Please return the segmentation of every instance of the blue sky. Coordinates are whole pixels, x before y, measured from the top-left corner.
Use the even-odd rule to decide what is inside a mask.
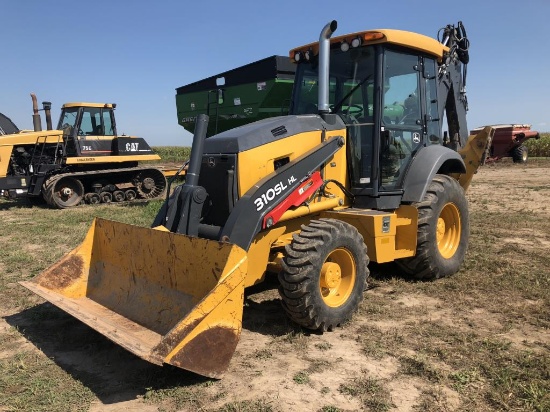
[[[251,1],[118,0],[70,1],[0,0],[0,36],[2,47],[0,70],[0,111],[12,119],[19,128],[32,128],[31,92],[37,93],[38,101],[52,101],[54,124],[64,101],[117,102],[117,126],[120,133],[142,136],[153,146],[191,145],[191,135],[176,122],[175,88],[272,55],[288,55],[289,49],[317,40],[321,28],[332,19],[338,20],[338,29],[335,35],[376,28],[391,28],[413,31],[434,37],[442,26],[463,21],[471,44],[467,84],[469,102],[468,125],[470,129],[486,124],[509,123],[530,123],[535,130],[550,131],[550,75],[550,34],[548,27],[550,0],[508,0],[414,1],[410,0],[372,1]]]

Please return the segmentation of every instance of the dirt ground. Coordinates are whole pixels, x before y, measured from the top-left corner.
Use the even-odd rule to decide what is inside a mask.
[[[386,358],[380,360],[366,359],[363,348],[357,342],[356,338],[363,325],[370,323],[368,317],[360,316],[342,330],[331,333],[308,336],[308,354],[284,352],[263,360],[250,370],[242,366],[251,362],[250,354],[265,347],[272,338],[250,328],[244,328],[241,340],[229,371],[221,383],[230,399],[241,400],[245,398],[254,399],[266,395],[266,388],[271,388],[269,398],[285,411],[317,411],[327,404],[336,405],[343,410],[363,410],[357,399],[341,393],[338,388],[352,377],[359,376],[366,371],[376,379],[388,382],[391,400],[398,411],[413,411],[422,390],[422,384],[414,379],[392,379],[397,373],[398,367],[396,359]],[[468,198],[471,211],[508,209],[518,213],[536,213],[550,217],[550,182],[549,169],[534,167],[528,168],[493,166],[487,165],[477,173],[469,190]],[[419,320],[419,312],[444,324],[458,326],[456,314],[446,309],[441,300],[416,294],[402,294],[393,302],[407,309],[406,314],[398,321],[379,321],[376,326],[384,330]],[[528,325],[509,332],[502,336],[520,345],[536,341],[550,343],[550,332],[546,330],[535,330]],[[332,367],[310,375],[312,384],[297,390],[292,378],[298,372],[307,368],[312,359],[327,361]],[[503,242],[550,251],[550,233],[535,232],[531,242],[526,245],[524,239],[513,236],[503,238]],[[484,310],[468,314],[468,322],[487,330],[498,329],[499,321]],[[394,299],[392,287],[386,285],[366,292],[365,299],[373,295],[378,298],[387,299],[389,295]],[[453,410],[460,405],[458,396],[446,390],[447,399],[444,410]],[[278,305],[272,304],[273,317],[279,314]],[[266,333],[274,319],[266,320]],[[318,349],[329,346],[328,350]],[[274,322],[285,322],[279,319]]]
[[[501,316],[478,306],[459,314],[457,309],[448,307],[443,298],[431,296],[413,284],[401,281],[375,281],[373,288],[365,292],[365,303],[354,320],[333,332],[318,334],[301,331],[288,322],[280,306],[278,292],[272,288],[252,291],[247,297],[241,339],[225,377],[218,381],[210,381],[184,371],[153,366],[131,355],[70,317],[52,308],[52,318],[42,319],[38,330],[32,307],[23,313],[0,307],[0,334],[5,335],[14,327],[23,332],[17,339],[14,351],[30,350],[53,359],[63,369],[80,380],[94,395],[88,410],[95,412],[119,411],[200,410],[350,411],[367,410],[365,400],[368,394],[354,397],[354,384],[371,382],[383,385],[388,408],[372,406],[370,410],[418,411],[421,397],[434,392],[434,410],[465,410],[465,401],[461,394],[447,385],[433,384],[413,374],[403,373],[399,360],[416,356],[406,343],[398,346],[402,352],[391,357],[382,346],[401,341],[409,328],[429,321],[443,327],[494,334],[520,347],[528,347],[536,351],[550,348],[549,329],[537,328],[528,322],[503,330]],[[534,165],[527,167],[486,165],[475,175],[468,197],[472,213],[508,210],[515,214],[535,213],[550,218],[550,182],[547,168]],[[502,243],[529,249],[550,251],[550,233],[534,230],[526,237],[516,230],[501,239]],[[52,327],[52,336],[46,339],[35,335],[50,323]],[[250,401],[248,408],[226,407]],[[394,310],[393,316],[377,316],[385,310]],[[15,353],[0,353],[0,359],[11,357]],[[378,304],[390,300],[391,307]],[[534,301],[522,303],[536,305],[542,304]],[[372,337],[364,337],[369,330]],[[373,384],[373,398],[377,389]]]

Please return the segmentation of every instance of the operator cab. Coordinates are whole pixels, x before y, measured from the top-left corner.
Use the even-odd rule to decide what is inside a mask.
[[[329,89],[330,111],[339,115],[346,123],[348,138],[347,151],[350,186],[356,197],[356,204],[366,207],[391,208],[398,206],[403,190],[404,177],[412,158],[419,149],[428,145],[440,143],[441,125],[438,113],[436,71],[437,65],[435,56],[386,43],[361,45],[361,41],[350,41],[332,42],[330,54]],[[317,113],[319,67],[317,54],[309,60],[299,59],[292,102],[291,114],[312,114]]]
[[[91,155],[95,156],[106,155],[112,155],[112,142],[116,135],[116,127],[114,113],[115,104],[77,103],[70,103],[63,105],[61,114],[57,129],[63,130],[66,137],[66,149],[68,155],[78,156]]]

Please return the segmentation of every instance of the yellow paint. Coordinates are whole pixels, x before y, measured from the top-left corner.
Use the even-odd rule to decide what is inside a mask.
[[[62,108],[81,107],[105,108],[113,109],[116,105],[117,104],[105,103],[100,103],[78,102],[69,102],[64,104],[63,104]]]
[[[303,205],[291,210],[286,211],[281,217],[280,222],[282,222],[304,216],[311,216],[319,213],[326,210],[331,210],[337,208],[344,199],[338,197],[334,198],[321,198],[315,197],[312,202],[306,205]]]
[[[461,232],[462,228],[459,210],[455,204],[451,203],[447,203],[443,208],[438,218],[436,229],[436,234],[437,246],[440,253],[445,259],[449,259],[454,256],[460,245]]]
[[[191,237],[99,219],[96,219],[82,244],[31,281],[22,284],[135,354],[155,363],[172,363],[174,356],[202,332],[218,327],[234,332],[237,340],[241,329],[244,287],[248,262],[247,253],[236,245]],[[215,353],[216,347],[203,349]],[[198,371],[208,376],[209,371]]]
[[[9,146],[0,145],[0,177],[5,177],[7,176],[8,168],[10,161],[10,157],[13,149],[11,145]]]
[[[363,45],[383,43],[389,43],[402,46],[411,49],[427,53],[435,56],[440,60],[445,52],[450,50],[437,40],[433,38],[417,33],[399,30],[385,29],[375,29],[338,36],[333,37],[329,40],[331,44],[339,44],[344,41],[350,43],[355,38],[359,37],[363,40]],[[292,60],[296,52],[300,51],[304,52],[308,50],[312,50],[314,55],[317,55],[319,51],[319,43],[315,42],[292,49],[289,54]]]
[[[348,209],[333,211],[322,212],[321,217],[333,218],[344,221],[356,227],[364,239],[367,248],[367,252],[371,261],[382,263],[393,261],[398,258],[409,257],[414,255],[416,249],[417,233],[417,209],[412,206],[403,205],[393,212],[386,212],[374,210]]]
[[[118,163],[132,161],[139,161],[160,160],[160,156],[154,154],[149,155],[118,156],[93,156],[71,157],[66,158],[66,164],[73,164],[94,163],[98,164],[105,163]]]
[[[6,146],[23,145],[33,145],[37,143],[53,143],[62,142],[63,138],[62,131],[56,130],[48,130],[50,131],[31,132],[12,134],[0,136],[0,147]]]
[[[347,302],[353,291],[354,286],[356,282],[357,273],[357,269],[355,261],[350,251],[344,248],[338,248],[329,253],[321,268],[320,281],[319,285],[321,297],[327,306],[335,308],[340,306]]]
[[[470,135],[464,147],[458,152],[461,156],[466,166],[466,172],[461,174],[452,174],[453,177],[458,180],[459,183],[465,191],[467,191],[475,173],[477,173],[479,166],[483,165],[488,148],[490,148],[495,131],[495,129],[487,125],[482,131],[474,135]]]
[[[272,246],[277,240],[281,236],[286,232],[287,228],[284,226],[280,226],[267,231],[261,232],[256,236],[251,245],[248,252],[248,271],[245,282],[245,288],[261,282],[264,278],[266,268],[270,259],[270,255]]]
[[[287,158],[292,161],[306,152],[318,146],[322,140],[322,131],[312,131],[298,134],[282,139],[242,152],[238,154],[238,165],[245,165],[240,167],[240,172],[238,177],[239,197],[243,196],[251,187],[255,185],[263,178],[274,172],[274,161]],[[345,182],[345,147],[342,147],[333,158],[326,163],[336,162],[335,166],[329,167],[326,169],[327,178],[340,178],[342,182]],[[326,133],[326,138],[334,136],[341,136],[345,137],[345,129],[341,130],[331,131]],[[337,193],[340,191],[335,189],[334,192]]]

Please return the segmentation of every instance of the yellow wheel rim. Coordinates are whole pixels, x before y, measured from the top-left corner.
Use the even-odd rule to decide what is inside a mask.
[[[444,258],[448,259],[454,256],[460,244],[461,230],[461,224],[459,210],[453,203],[447,203],[443,208],[438,219],[436,231],[437,245],[439,252]]]
[[[347,250],[339,247],[330,253],[322,266],[320,280],[320,290],[324,303],[331,307],[338,307],[344,304],[348,299],[352,293],[356,280],[356,266],[355,261],[351,253]]]

